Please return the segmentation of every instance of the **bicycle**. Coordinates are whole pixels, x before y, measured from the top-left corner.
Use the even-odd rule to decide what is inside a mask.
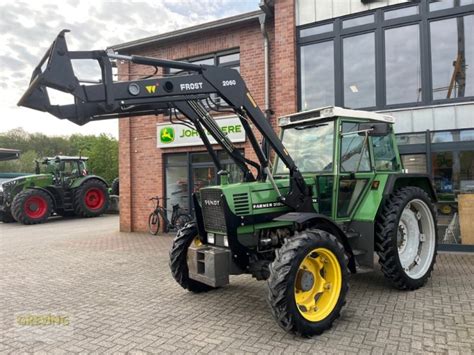
[[[163,233],[168,233],[171,229],[175,230],[179,230],[187,223],[192,220],[192,216],[187,213],[184,209],[180,207],[179,203],[172,206],[172,210],[171,221],[168,219],[167,214],[168,210],[161,206],[160,205],[160,200],[167,200],[170,198],[162,198],[158,196],[148,199],[151,201],[156,201],[156,205],[154,211],[149,215],[148,222],[148,227],[149,233],[153,235],[157,235],[159,231],[160,227],[160,217],[164,220]]]

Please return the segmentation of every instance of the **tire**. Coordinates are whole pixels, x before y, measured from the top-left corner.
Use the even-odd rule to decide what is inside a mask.
[[[15,222],[15,220],[12,215],[12,214],[8,212],[3,212],[5,213],[0,214],[0,221],[4,223],[11,223]]]
[[[430,277],[436,260],[437,248],[437,225],[435,208],[428,194],[419,187],[404,187],[393,192],[384,204],[376,220],[375,232],[376,248],[382,270],[385,276],[394,287],[403,290],[414,290],[423,286]]]
[[[111,187],[110,194],[113,195],[119,196],[119,179],[117,176],[112,182]]]
[[[43,223],[48,219],[51,214],[53,207],[53,202],[48,193],[38,189],[28,189],[17,194],[12,201],[12,217],[18,222],[22,224],[29,225]]]
[[[176,219],[174,225],[177,231],[178,231],[182,228],[189,222],[192,220],[192,217],[187,214],[180,214]]]
[[[153,212],[149,215],[148,222],[148,227],[149,233],[153,235],[157,235],[159,231],[160,227],[160,219],[159,215],[154,212]]]
[[[75,214],[81,217],[96,217],[101,215],[107,211],[109,202],[109,194],[106,185],[102,181],[95,179],[86,181],[75,190],[74,197],[74,208]]]
[[[193,241],[200,242],[196,239],[198,236],[198,230],[195,222],[191,222],[186,224],[183,228],[179,230],[173,242],[173,244],[169,254],[170,260],[169,264],[171,271],[173,277],[181,287],[195,293],[206,292],[216,288],[212,287],[195,280],[189,278],[189,271],[187,261],[187,251]]]
[[[347,266],[348,260],[344,248],[333,235],[318,229],[310,229],[298,233],[286,240],[281,248],[277,250],[275,260],[270,265],[270,276],[267,281],[268,291],[267,300],[273,315],[280,327],[287,331],[306,337],[320,334],[331,327],[335,319],[339,318],[349,287],[349,272]],[[321,277],[320,282],[314,279]]]

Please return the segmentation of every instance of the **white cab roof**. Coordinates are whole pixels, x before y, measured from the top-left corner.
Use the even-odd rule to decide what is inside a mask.
[[[280,126],[284,126],[292,124],[335,117],[344,117],[365,119],[370,120],[394,124],[395,120],[393,116],[369,111],[355,110],[332,106],[324,107],[306,111],[294,113],[280,117],[278,121]]]

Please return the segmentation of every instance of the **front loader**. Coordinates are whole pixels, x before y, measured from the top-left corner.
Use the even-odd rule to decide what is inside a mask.
[[[226,68],[138,56],[128,56],[100,51],[68,51],[63,30],[58,36],[34,72],[28,89],[21,99],[19,105],[46,112],[81,125],[94,120],[161,114],[169,115],[171,120],[193,127],[198,132],[221,177],[219,186],[205,187],[193,195],[195,221],[188,224],[178,232],[170,252],[170,266],[173,277],[184,288],[194,292],[205,292],[229,284],[230,275],[250,274],[259,280],[267,280],[268,303],[277,322],[284,330],[306,336],[320,334],[332,325],[345,303],[350,273],[362,272],[373,269],[375,251],[386,277],[398,289],[413,290],[424,285],[430,276],[436,257],[437,239],[435,211],[433,205],[436,198],[429,176],[404,174],[392,127],[393,117],[380,114],[329,107],[280,117],[281,137],[277,135],[251,95],[238,71]],[[137,64],[182,70],[185,74],[166,77],[113,82],[112,60],[124,60]],[[211,113],[231,110],[240,120],[256,157],[255,161],[245,157],[218,127]],[[93,59],[98,61],[102,70],[101,82],[94,85],[83,85],[74,73],[70,60]],[[211,135],[242,171],[242,182],[231,184],[206,134]],[[75,103],[67,105],[50,105],[47,88],[71,94]],[[260,133],[275,155],[274,164],[270,164],[269,157],[256,138],[255,131]]]

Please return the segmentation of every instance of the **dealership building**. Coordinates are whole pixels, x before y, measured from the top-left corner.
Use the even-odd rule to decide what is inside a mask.
[[[121,54],[136,54],[233,68],[239,70],[255,100],[265,112],[273,127],[278,131],[277,118],[286,114],[326,106],[337,106],[392,114],[396,120],[395,129],[405,169],[412,173],[427,173],[432,176],[439,199],[438,205],[440,241],[452,248],[474,243],[467,238],[460,238],[459,216],[463,207],[458,196],[474,191],[474,0],[413,1],[309,0],[267,0],[261,2],[259,10],[171,32],[116,45],[110,48]],[[219,176],[196,131],[162,116],[145,116],[119,120],[120,157],[120,225],[122,231],[145,231],[151,207],[148,198],[157,195],[167,197],[167,207],[177,203],[192,212],[191,195],[202,187],[218,183]],[[247,158],[255,158],[239,119],[223,114],[216,121]],[[125,62],[119,64],[119,79],[132,80],[151,74],[164,75],[177,74]],[[239,180],[239,171],[217,144],[216,149],[233,182]]]

